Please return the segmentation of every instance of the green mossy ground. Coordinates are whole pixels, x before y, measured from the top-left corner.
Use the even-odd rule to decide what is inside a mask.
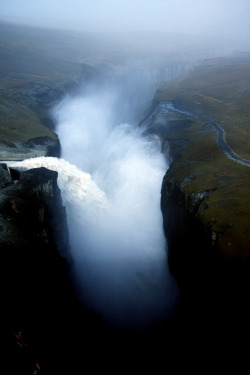
[[[183,185],[183,191],[189,195],[207,190],[214,189],[205,202],[208,207],[197,214],[205,227],[209,227],[217,233],[217,244],[222,258],[229,258],[250,259],[250,168],[239,164],[227,158],[219,149],[216,142],[216,132],[202,121],[193,120],[190,126],[172,133],[168,138],[172,148],[176,148],[183,144],[183,149],[178,154],[178,158],[171,164],[169,177],[174,181],[182,183],[186,177],[191,177],[188,183]],[[167,83],[161,87],[158,100],[164,100],[181,99],[185,106],[192,112],[199,111],[200,117],[214,120],[226,131],[226,140],[233,150],[244,158],[250,159],[250,108],[248,100],[250,96],[250,61],[242,63],[238,62],[229,64],[224,58],[225,63],[216,60],[208,63],[198,68],[189,76],[174,82]],[[226,82],[230,78],[234,84]]]
[[[26,142],[30,139],[37,137],[42,137],[47,136],[53,139],[57,140],[57,135],[51,130],[42,123],[45,117],[26,106],[20,103],[11,100],[5,97],[4,92],[0,94],[0,125],[1,143],[7,146],[10,146],[17,142],[22,143]]]
[[[0,70],[0,144],[11,147],[15,142],[22,143],[34,138],[47,136],[53,139],[57,139],[57,135],[45,125],[49,119],[49,114],[46,112],[47,108],[42,108],[42,101],[36,104],[36,96],[43,87],[51,88],[56,87],[63,87],[64,83],[75,79],[81,72],[81,64],[77,61],[76,48],[73,55],[69,44],[73,41],[67,40],[67,34],[64,39],[62,33],[49,31],[45,29],[33,28],[4,23],[0,23],[0,47],[1,51]]]
[[[198,67],[186,77],[182,77],[173,82],[167,82],[159,88],[159,100],[167,100],[177,98],[181,98],[188,108],[204,117],[215,121],[222,126],[226,133],[226,139],[231,148],[243,158],[250,159],[250,105],[250,59],[249,55],[243,56],[242,57],[226,58],[208,60],[202,65]]]

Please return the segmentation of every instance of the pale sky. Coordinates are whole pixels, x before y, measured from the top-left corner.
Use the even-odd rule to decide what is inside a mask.
[[[78,29],[86,31],[106,31],[110,32],[125,31],[162,31],[198,34],[209,34],[227,36],[234,34],[246,38],[250,37],[250,0],[0,0],[0,20],[11,21],[32,25],[70,29]]]

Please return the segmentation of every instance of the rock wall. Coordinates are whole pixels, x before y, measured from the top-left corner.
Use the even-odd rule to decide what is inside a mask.
[[[199,212],[205,204],[204,198],[209,195],[209,191],[190,195],[186,194],[176,182],[171,179],[171,166],[163,180],[161,192],[161,207],[163,215],[163,221],[164,229],[168,242],[168,256],[170,269],[179,282],[182,287],[186,288],[190,282],[189,288],[196,283],[197,278],[206,278],[205,271],[210,272],[216,258],[216,250],[211,240],[211,233],[210,228],[205,228],[197,216]]]
[[[199,146],[193,142],[189,142],[187,137],[182,135],[190,126],[187,120],[175,119],[166,113],[155,113],[151,126],[152,131],[156,128],[164,143],[168,143],[170,166],[164,177],[161,192],[161,206],[163,217],[164,229],[168,244],[168,259],[171,272],[178,282],[181,292],[181,322],[184,336],[193,337],[204,348],[211,350],[207,347],[209,340],[213,343],[213,354],[225,352],[235,354],[244,350],[243,337],[247,337],[250,331],[249,320],[250,309],[249,305],[250,265],[248,260],[228,256],[222,257],[220,249],[220,242],[218,236],[223,235],[213,229],[213,221],[206,223],[202,218],[202,214],[206,211],[212,195],[217,189],[216,185],[204,190],[201,169],[193,169],[192,173],[185,174],[185,168],[189,165],[193,166],[192,160],[183,158],[185,148],[189,145],[194,148]],[[196,180],[196,190],[192,190],[189,185]]]
[[[11,176],[5,164],[3,168],[1,165],[1,171],[6,181],[2,186],[0,193],[0,198],[1,226],[5,234],[1,233],[0,238],[1,244],[6,243],[11,244],[15,247],[20,248],[24,242],[26,248],[43,248],[44,244],[48,244],[54,250],[61,248],[60,252],[65,254],[68,247],[68,234],[65,208],[62,204],[60,191],[57,185],[57,172],[41,168],[34,169],[21,173],[19,180],[12,181]],[[60,237],[60,243],[57,241]]]
[[[13,181],[6,164],[1,164],[0,169],[0,178],[1,182],[0,195],[0,276],[1,317],[0,324],[1,335],[0,344],[4,360],[1,364],[5,370],[9,369],[15,373],[33,373],[32,366],[37,360],[45,370],[47,361],[51,364],[56,353],[61,350],[60,344],[67,335],[68,325],[64,326],[66,321],[71,319],[75,305],[74,294],[69,275],[69,267],[70,261],[67,222],[65,209],[62,205],[60,190],[57,185],[57,173],[43,168],[32,169],[22,173],[18,180]]]

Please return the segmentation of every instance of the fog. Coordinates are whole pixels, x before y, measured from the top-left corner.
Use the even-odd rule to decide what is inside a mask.
[[[176,33],[193,34],[203,36],[209,36],[215,40],[221,37],[226,38],[235,43],[243,40],[247,43],[250,33],[250,25],[249,21],[250,5],[249,0],[157,0],[153,1],[149,0],[87,0],[83,1],[77,0],[68,1],[64,0],[45,0],[41,1],[35,0],[0,0],[0,19],[37,26],[42,26],[76,30],[100,32],[110,32],[114,33],[121,32],[155,31]]]
[[[112,89],[105,86],[93,93],[84,92],[75,96],[65,98],[55,110],[54,114],[58,124],[57,129],[62,147],[62,157],[74,164],[81,170],[89,173],[96,184],[106,196],[105,208],[100,210],[86,211],[77,201],[72,210],[68,210],[68,218],[73,258],[75,262],[75,280],[78,292],[84,304],[98,312],[110,323],[121,326],[138,328],[147,326],[169,318],[175,309],[178,293],[176,285],[168,271],[166,241],[164,236],[160,206],[160,189],[163,176],[167,168],[167,163],[161,152],[161,143],[157,136],[144,136],[144,129],[133,124],[119,122],[119,105],[121,92],[112,85]],[[123,100],[126,101],[126,92],[123,92]]]

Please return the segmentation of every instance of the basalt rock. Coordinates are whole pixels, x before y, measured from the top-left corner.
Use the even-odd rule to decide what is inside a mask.
[[[10,185],[12,185],[12,179],[10,173],[9,173],[7,165],[5,163],[1,163],[0,166],[0,188],[2,188],[6,187]]]
[[[1,314],[0,328],[1,332],[0,346],[4,357],[17,373],[33,363],[37,356],[50,361],[53,359],[53,354],[59,347],[68,328],[64,328],[64,323],[71,312],[75,303],[72,283],[69,276],[69,245],[67,221],[65,208],[62,204],[60,191],[57,185],[57,172],[42,168],[31,169],[20,174],[19,180],[12,181],[8,170],[0,168],[5,171],[4,175],[8,174],[7,183],[0,190],[0,279]]]
[[[4,243],[12,243],[14,247],[20,248],[22,243],[25,243],[25,248],[43,248],[44,244],[48,244],[53,249],[59,249],[61,253],[65,253],[68,246],[68,237],[65,207],[62,206],[60,191],[57,185],[57,172],[48,170],[45,168],[38,168],[26,171],[21,174],[19,180],[14,184],[11,180],[10,174],[6,171],[5,172],[9,177],[7,181],[10,186],[6,187],[0,191],[0,211],[2,226],[5,230]],[[8,226],[16,228],[8,231]],[[3,244],[3,237],[1,234],[0,240]],[[59,220],[54,218],[60,218]]]
[[[212,232],[210,227],[204,227],[199,218],[199,213],[206,209],[206,198],[212,193],[209,190],[191,194],[187,194],[182,190],[186,183],[180,184],[171,181],[170,175],[172,171],[166,173],[163,180],[161,194],[161,207],[163,215],[163,221],[164,229],[168,242],[168,257],[170,269],[172,273],[177,279],[182,288],[192,288],[193,284],[197,284],[198,279],[205,281],[209,269],[215,264],[216,256],[216,248],[212,240]]]

